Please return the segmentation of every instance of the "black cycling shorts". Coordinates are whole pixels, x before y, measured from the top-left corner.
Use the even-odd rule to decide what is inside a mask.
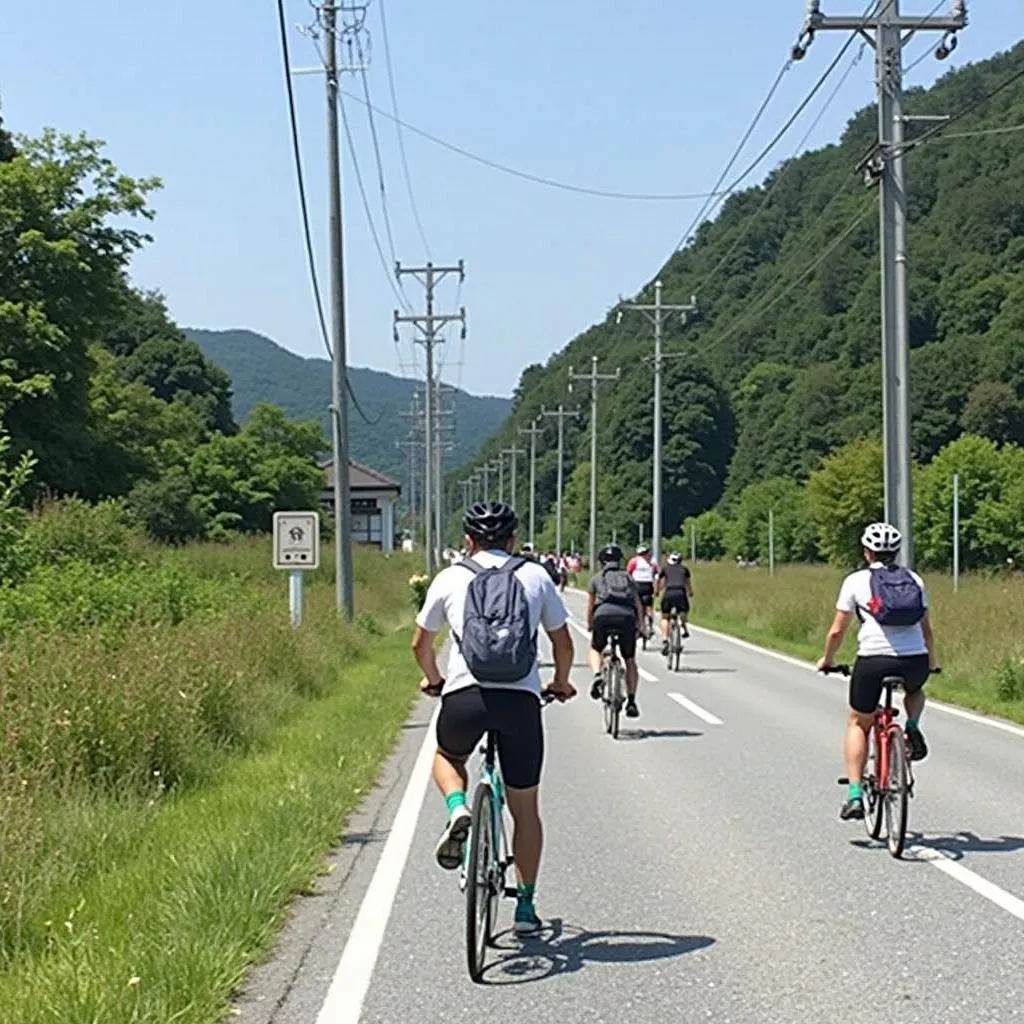
[[[522,689],[473,685],[456,691],[443,697],[436,729],[437,746],[445,752],[459,758],[469,756],[488,730],[496,732],[496,747],[502,774],[506,785],[513,789],[528,789],[539,785],[544,755],[544,738],[541,717],[541,703],[533,692]]]
[[[879,706],[883,691],[883,679],[887,676],[902,676],[905,681],[903,689],[907,693],[915,693],[923,687],[929,675],[929,659],[927,654],[906,657],[878,656],[857,657],[852,668],[849,689],[849,703],[851,708],[863,714],[871,714]]]
[[[689,613],[689,599],[688,595],[685,591],[677,590],[666,590],[662,596],[661,603],[661,611],[663,616],[668,617],[677,611],[683,614]]]
[[[610,635],[617,635],[619,652],[623,658],[628,660],[635,657],[637,640],[637,629],[636,614],[624,608],[614,608],[606,607],[603,611],[599,609],[594,616],[591,640],[591,648],[602,653]]]
[[[635,582],[636,589],[641,603],[644,608],[648,608],[653,605],[654,593],[654,586],[653,582]]]

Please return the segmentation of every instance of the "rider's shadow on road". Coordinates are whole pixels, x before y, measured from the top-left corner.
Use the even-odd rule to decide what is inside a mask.
[[[703,732],[684,729],[670,729],[660,730],[639,728],[635,729],[620,728],[619,741],[632,741],[656,738],[694,738],[704,736]]]
[[[1006,835],[985,839],[968,830],[960,830],[952,834],[927,836],[921,833],[908,833],[908,845],[914,845],[948,854],[953,859],[959,860],[967,853],[1010,853],[1024,849],[1024,837]]]
[[[542,981],[556,976],[576,972],[590,964],[643,963],[685,955],[709,947],[716,940],[707,936],[694,935],[682,936],[652,931],[607,931],[591,932],[553,918],[538,937],[520,940],[510,931],[499,933],[494,944],[501,957],[484,970],[484,982],[495,985],[519,984]]]

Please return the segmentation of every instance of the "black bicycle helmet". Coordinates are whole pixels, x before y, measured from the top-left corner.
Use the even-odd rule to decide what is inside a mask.
[[[616,544],[609,544],[601,549],[598,555],[598,560],[602,565],[612,563],[621,563],[623,556],[623,552],[620,546]]]
[[[463,520],[464,533],[479,543],[503,543],[514,534],[518,526],[518,521],[515,511],[508,505],[502,502],[488,501],[473,504],[466,509]]]

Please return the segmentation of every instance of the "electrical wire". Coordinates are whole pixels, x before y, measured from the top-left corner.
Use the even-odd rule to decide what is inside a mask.
[[[333,359],[315,259],[299,138],[297,115],[292,78],[290,52],[288,44],[284,0],[277,0],[278,19],[288,105],[293,152],[308,268],[323,343],[329,357]]]
[[[705,199],[715,194],[706,192],[690,193],[636,193],[597,189],[565,182],[524,171],[479,155],[417,127],[374,105],[373,109],[376,114],[396,123],[401,128],[465,158],[502,173],[545,186],[575,193],[610,199],[633,201],[678,202]],[[342,91],[344,97],[360,104],[365,104],[365,100],[354,94]]]
[[[729,249],[716,265],[694,288],[694,294],[701,294],[708,283],[715,278],[726,265],[765,209],[779,184],[794,164],[795,160],[857,65],[861,60],[868,44],[864,42],[861,46],[804,135],[796,145],[789,161],[785,163],[766,190],[758,207],[746,221],[744,227],[737,235]]]
[[[345,111],[345,106],[339,89],[339,105],[342,123],[349,149],[357,184],[368,225],[377,254],[390,286],[397,300],[407,312],[411,310],[409,301],[392,279],[392,270],[385,255],[368,200],[348,117]]]
[[[972,102],[945,121],[930,129],[916,139],[904,143],[902,147],[893,147],[893,152],[909,152],[916,149],[932,140],[937,136],[945,134],[946,129],[964,118],[1018,81],[1024,78],[1024,66],[1009,76],[984,96]]]
[[[333,361],[333,350],[330,343],[321,291],[319,283],[311,231],[298,128],[298,123],[292,78],[290,51],[288,45],[284,0],[277,0],[278,21],[285,78],[293,152],[308,268],[322,341],[329,358]],[[375,425],[381,421],[382,414],[372,421],[364,412],[346,372],[346,391],[356,411],[367,424]]]
[[[404,137],[400,121],[394,75],[385,7],[385,0],[377,0],[381,23],[386,67],[391,101],[402,168],[414,221],[428,259],[432,260],[431,250],[423,226],[415,196],[404,143]]]

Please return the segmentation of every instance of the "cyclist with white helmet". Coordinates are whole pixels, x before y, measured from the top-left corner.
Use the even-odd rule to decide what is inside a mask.
[[[903,537],[893,525],[880,522],[868,525],[860,538],[867,568],[853,572],[844,579],[838,596],[834,620],[826,636],[824,654],[818,663],[819,671],[831,667],[854,614],[860,621],[856,655],[850,679],[849,696],[850,711],[845,740],[845,753],[849,782],[847,798],[839,814],[843,820],[864,818],[861,781],[867,757],[868,739],[886,676],[900,675],[905,681],[906,736],[913,760],[922,760],[929,752],[918,723],[925,707],[924,683],[936,665],[933,632],[928,613],[928,598],[922,577],[895,562]]]
[[[661,611],[662,655],[668,655],[670,619],[675,612],[679,612],[683,637],[688,639],[687,617],[690,607],[690,600],[693,596],[692,576],[688,567],[682,564],[681,555],[673,551],[658,576],[658,591],[661,596]]]
[[[645,544],[641,543],[636,549],[636,555],[629,561],[626,570],[634,581],[644,612],[644,616],[648,615],[653,605],[655,584],[659,570],[657,565],[650,556],[650,548]]]

